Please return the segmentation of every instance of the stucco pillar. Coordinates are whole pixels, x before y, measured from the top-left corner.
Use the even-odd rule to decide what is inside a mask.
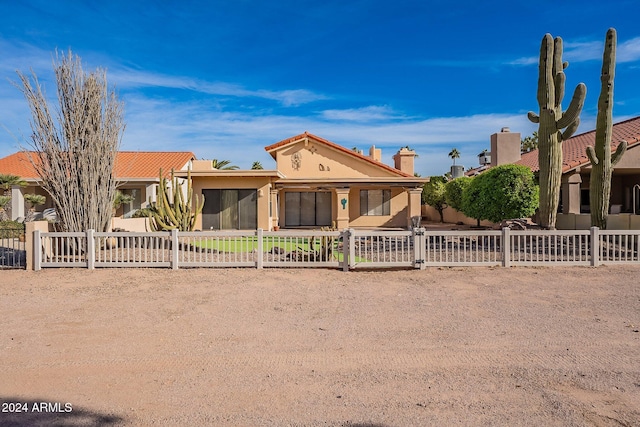
[[[270,212],[269,212],[271,223],[271,230],[273,230],[275,226],[279,226],[279,214],[278,193],[278,189],[270,189]]]
[[[350,209],[349,202],[349,194],[350,188],[337,188],[334,190],[335,200],[335,205],[337,208],[337,214],[335,220],[337,229],[342,230],[348,228],[350,220],[349,213]]]
[[[407,221],[407,227],[410,228],[412,227],[412,218],[421,218],[421,200],[422,186],[417,188],[412,188],[407,190],[408,198]]]
[[[580,189],[582,180],[581,179],[580,173],[574,171],[570,173],[562,175],[561,185],[562,195],[562,214],[580,214],[580,197],[581,199]]]
[[[49,232],[49,223],[46,221],[34,221],[25,223],[25,240],[26,262],[26,270],[34,270],[34,259],[36,247],[41,247],[38,245],[34,245],[33,235],[35,230],[38,230],[42,232]]]
[[[25,208],[24,191],[24,187],[20,186],[13,186],[11,190],[11,220],[15,220],[20,217],[24,219],[25,217]]]
[[[145,196],[143,200],[141,200],[141,208],[146,208],[150,207],[149,202],[153,203],[156,202],[157,197],[156,190],[156,183],[151,183],[153,184],[147,184],[145,187]]]

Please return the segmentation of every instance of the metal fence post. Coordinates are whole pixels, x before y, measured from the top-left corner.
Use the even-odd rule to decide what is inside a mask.
[[[258,227],[257,232],[257,243],[256,264],[256,268],[259,269],[263,269],[263,255],[264,251],[263,244],[263,229]]]
[[[88,269],[91,270],[95,269],[95,238],[93,229],[86,230],[86,253],[85,255]]]
[[[591,267],[596,267],[600,264],[599,255],[600,248],[599,235],[599,228],[594,226],[590,228],[590,235],[591,243],[590,241],[591,263]]]
[[[179,255],[178,229],[173,229],[171,230],[172,254],[172,259],[171,263],[172,269],[176,270],[178,269]]]
[[[37,229],[33,231],[33,268],[35,272],[41,270],[42,256],[42,252],[41,231]]]
[[[511,249],[510,232],[510,228],[504,227],[502,230],[502,237],[501,235],[502,241],[502,267],[511,267],[511,262],[510,255]]]

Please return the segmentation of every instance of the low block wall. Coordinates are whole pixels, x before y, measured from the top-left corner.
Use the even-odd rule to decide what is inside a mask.
[[[444,222],[454,224],[462,223],[466,225],[470,225],[474,226],[477,225],[477,220],[466,216],[462,213],[452,208],[446,207],[443,212]],[[422,205],[422,217],[427,220],[435,222],[440,222],[440,216],[437,210],[433,207],[429,205]],[[494,227],[496,224],[489,221],[481,221],[479,225],[486,227]]]
[[[591,221],[590,214],[558,214],[556,224],[556,228],[562,230],[588,230],[591,226]],[[607,221],[607,228],[611,230],[640,230],[640,215],[636,215],[627,213],[622,213],[620,214],[609,214]]]

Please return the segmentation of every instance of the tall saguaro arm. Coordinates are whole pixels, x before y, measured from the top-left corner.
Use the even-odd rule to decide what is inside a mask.
[[[539,113],[529,112],[528,117],[531,122],[538,124],[538,143],[540,196],[539,221],[541,226],[548,229],[554,229],[559,202],[562,171],[562,142],[572,136],[578,128],[580,121],[579,117],[583,107],[586,95],[586,86],[582,83],[577,85],[567,111],[562,111],[562,101],[564,97],[566,76],[564,71],[568,66],[568,62],[562,62],[563,44],[561,37],[553,38],[549,33],[542,38],[540,53],[537,97],[539,108]]]
[[[598,101],[598,110],[596,124],[595,147],[590,146],[586,148],[586,153],[592,165],[590,181],[590,197],[591,225],[602,229],[606,229],[610,198],[613,167],[618,163],[626,151],[627,141],[621,141],[617,147],[615,153],[611,154],[612,132],[613,128],[612,117],[617,34],[615,29],[610,28],[606,35],[601,76],[601,90]]]

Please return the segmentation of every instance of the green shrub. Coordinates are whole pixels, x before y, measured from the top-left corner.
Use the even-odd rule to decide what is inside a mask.
[[[472,178],[470,177],[460,177],[446,183],[445,188],[445,198],[447,205],[459,211],[462,211],[462,196],[465,189],[471,184]]]
[[[24,234],[25,230],[24,224],[16,221],[0,221],[0,238],[17,238]]]
[[[131,217],[134,218],[148,218],[153,210],[152,208],[143,208],[137,210],[133,213]]]
[[[441,222],[444,222],[443,215],[443,211],[447,205],[445,199],[445,186],[447,179],[442,176],[431,176],[428,183],[424,183],[422,195],[422,203],[434,207],[438,212],[440,216]]]
[[[529,168],[521,165],[508,164],[494,167],[473,179],[463,193],[463,214],[478,220],[488,220],[496,223],[507,219],[524,218],[534,214],[538,206],[539,189],[535,181],[533,174]]]

